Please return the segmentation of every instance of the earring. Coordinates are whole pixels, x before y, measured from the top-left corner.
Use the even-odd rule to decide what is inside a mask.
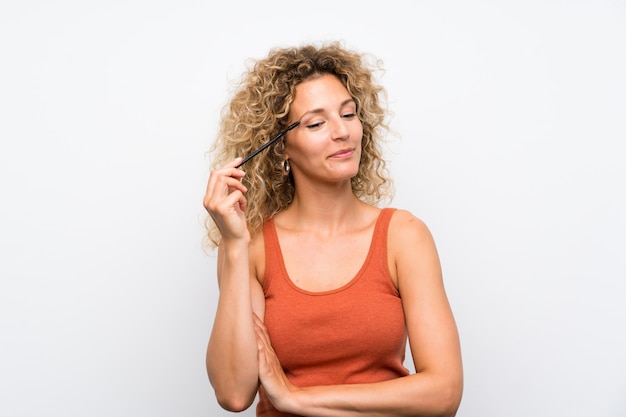
[[[283,169],[285,174],[288,175],[290,171],[290,165],[287,158],[283,162]]]

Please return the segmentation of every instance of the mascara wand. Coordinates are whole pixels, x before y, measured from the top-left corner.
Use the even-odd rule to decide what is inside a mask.
[[[281,131],[280,133],[248,156],[238,165],[234,168],[238,168],[240,167],[265,149],[270,146],[283,136],[289,131],[293,129],[299,125],[301,121],[297,121],[292,124],[288,126],[285,130]]]

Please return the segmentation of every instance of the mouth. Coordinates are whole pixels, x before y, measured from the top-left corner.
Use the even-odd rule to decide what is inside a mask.
[[[329,156],[329,158],[336,158],[340,159],[347,158],[351,157],[354,153],[355,152],[354,148],[346,148],[348,149],[343,149],[336,152]]]

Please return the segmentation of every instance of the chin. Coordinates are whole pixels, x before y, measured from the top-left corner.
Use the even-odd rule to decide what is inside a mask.
[[[358,165],[356,168],[341,170],[342,171],[337,171],[336,173],[339,178],[337,179],[341,179],[350,180],[358,175],[359,169]]]

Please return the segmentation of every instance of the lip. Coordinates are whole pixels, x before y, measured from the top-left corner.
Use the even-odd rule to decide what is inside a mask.
[[[355,149],[353,148],[346,148],[338,151],[329,156],[329,158],[335,158],[340,159],[347,158],[351,157],[354,153]]]

